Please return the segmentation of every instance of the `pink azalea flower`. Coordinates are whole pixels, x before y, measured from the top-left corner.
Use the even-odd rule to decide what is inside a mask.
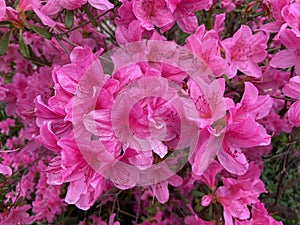
[[[275,220],[272,216],[269,215],[263,203],[260,203],[258,202],[252,205],[251,215],[252,213],[251,224],[257,224],[274,225],[281,225],[284,223]]]
[[[76,1],[68,0],[64,1],[60,0],[48,0],[46,4],[42,9],[42,11],[46,11],[51,12],[49,11],[55,12],[59,11],[61,7],[70,10],[74,10],[79,8],[83,5],[87,3],[87,2],[95,8],[99,9],[100,10],[108,10],[114,7],[114,5],[107,0],[82,0]],[[50,7],[51,9],[48,8]]]
[[[270,0],[268,1],[270,5],[269,7],[272,14],[272,17],[276,20],[263,25],[262,26],[262,30],[264,30],[268,32],[273,32],[271,33],[279,32],[280,34],[280,30],[284,27],[285,21],[285,20],[282,15],[282,9],[289,6],[290,1],[288,0]]]
[[[289,80],[289,83],[284,86],[283,90],[284,94],[292,98],[298,99],[297,100],[297,101],[291,105],[288,111],[288,118],[290,123],[295,126],[299,127],[300,125],[300,116],[299,118],[300,112],[300,76],[295,76]]]
[[[193,173],[192,172],[192,177],[197,180],[199,180],[204,183],[212,190],[216,189],[215,188],[215,179],[216,175],[224,168],[216,161],[213,161],[201,176],[198,176]]]
[[[236,6],[233,2],[232,0],[222,0],[220,6],[222,8],[224,8],[226,13],[228,13],[234,10]]]
[[[150,30],[154,29],[154,26],[161,28],[166,26],[169,27],[174,23],[174,20],[172,15],[170,11],[167,7],[165,1],[166,0],[134,0],[133,3],[133,11],[136,17],[141,23],[142,26],[148,30]]]
[[[270,62],[270,66],[277,68],[286,68],[290,67],[295,66],[295,72],[296,74],[300,74],[300,37],[297,37],[292,30],[288,29],[286,29],[281,33],[280,38],[281,43],[288,49],[282,50],[280,51],[273,56]]]
[[[230,178],[222,178],[224,186],[219,187],[216,191],[216,196],[218,200],[222,205],[224,209],[223,212],[225,223],[229,225],[233,224],[232,217],[237,218],[241,220],[245,220],[250,217],[250,213],[247,206],[254,203],[259,202],[258,198],[261,193],[266,191],[264,187],[263,182],[259,179],[260,173],[259,169],[253,164],[250,164],[250,167],[246,174],[240,176],[236,179]]]
[[[288,111],[288,116],[289,122],[293,125],[297,127],[300,127],[300,100],[297,100],[296,102],[292,104]]]
[[[138,41],[140,41],[142,37],[142,34],[143,30],[139,21],[137,20],[133,20],[129,25],[127,30],[126,26],[117,26],[116,31],[116,39],[118,43],[119,44],[121,45],[127,43]]]
[[[193,14],[197,11],[202,9],[209,10],[212,4],[212,0],[168,0],[167,2],[170,9],[173,14],[173,15],[179,26],[183,31],[187,33],[191,33],[195,31],[198,26],[198,22],[197,17]]]
[[[0,225],[15,224],[21,224],[19,223],[26,224],[30,224],[35,220],[34,216],[30,216],[26,211],[27,211],[32,207],[29,205],[22,205],[24,206],[19,206],[15,208],[12,208],[7,216],[2,217],[1,220]]]
[[[11,176],[12,174],[12,169],[8,166],[6,166],[0,163],[0,174]]]
[[[167,202],[169,198],[169,193],[168,184],[170,184],[173,186],[177,187],[181,185],[182,183],[182,178],[179,176],[175,174],[175,175],[167,180],[151,185],[152,190],[153,194],[161,204],[163,204]]]
[[[285,85],[283,89],[283,93],[288,96],[295,99],[300,99],[300,76],[295,76],[290,79],[288,84]]]
[[[260,118],[267,115],[272,105],[272,100],[269,96],[260,97],[257,90],[251,83],[245,83],[245,92],[241,101],[235,107],[232,102],[227,105],[229,113],[225,118],[224,113],[217,113],[217,120],[211,120],[211,115],[224,107],[213,107],[214,104],[210,105],[205,100],[202,104],[200,101],[200,108],[203,115],[200,114],[200,120],[205,114],[207,122],[205,124],[205,129],[201,131],[198,142],[191,154],[189,159],[192,166],[193,172],[197,175],[201,175],[213,160],[216,154],[220,163],[227,171],[228,171],[234,174],[242,175],[247,171],[249,165],[247,160],[241,149],[242,148],[248,148],[258,146],[256,145],[263,146],[270,144],[271,138],[266,132],[263,126],[257,123],[254,116]],[[223,102],[221,101],[215,101],[216,105],[220,106],[220,104],[216,104],[216,102]],[[252,99],[256,99],[256,101],[252,101]],[[190,94],[193,98],[193,93]]]
[[[9,118],[6,119],[2,121],[0,121],[0,133],[4,134],[9,135],[10,127],[13,127],[15,123],[15,121]]]
[[[228,76],[231,78],[237,74],[237,69],[249,76],[259,78],[262,74],[261,69],[258,65],[258,63],[263,61],[267,57],[266,46],[268,37],[262,32],[257,33],[253,35],[251,30],[247,25],[242,25],[238,31],[234,34],[232,38],[228,38],[222,41],[222,44],[225,50],[226,57],[230,65],[228,72]]]
[[[289,26],[293,29],[292,30],[297,37],[300,37],[300,2],[293,2],[292,4],[288,5],[287,5],[283,8],[281,13],[288,26]]]
[[[221,56],[221,50],[219,46],[219,39],[217,33],[213,31],[206,32],[205,29],[204,25],[200,25],[202,26],[198,27],[195,33],[187,38],[186,42],[188,47],[191,51],[202,59],[212,71],[216,77],[218,77],[226,73],[227,65],[226,61]]]
[[[269,113],[273,105],[273,99],[268,95],[259,96],[257,88],[251,83],[249,82],[245,82],[244,85],[244,93],[242,98],[240,102],[236,106],[237,111],[235,111],[235,116],[236,118],[245,116],[248,112],[251,116],[257,120],[266,117]]]
[[[56,25],[56,22],[47,15],[41,12],[40,10],[42,5],[40,1],[32,0],[21,0],[18,5],[17,8],[19,10],[25,10],[23,11],[33,10],[36,14],[41,20],[43,24],[48,26],[52,28]]]
[[[83,157],[80,151],[76,146],[76,141],[69,138],[58,141],[58,145],[62,148],[61,156],[54,158],[50,163],[48,167],[48,183],[54,185],[59,185],[65,182],[70,182],[65,200],[68,204],[74,204],[78,207],[82,209],[86,210],[93,205],[102,192],[104,187],[104,178],[88,165],[86,161]]]

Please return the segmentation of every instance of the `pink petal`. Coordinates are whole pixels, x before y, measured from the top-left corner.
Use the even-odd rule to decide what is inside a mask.
[[[107,0],[88,0],[89,4],[90,4],[94,7],[100,10],[108,10],[113,8],[115,6]]]
[[[287,50],[281,50],[273,56],[270,62],[270,65],[275,68],[286,68],[291,67],[294,65],[295,65],[297,59],[296,58],[293,51]]]
[[[154,196],[158,199],[158,201],[162,204],[166,203],[168,201],[169,197],[168,182],[166,181],[162,181],[162,182],[154,184],[155,185],[152,185],[153,192]]]
[[[242,61],[237,63],[237,66],[238,70],[239,70],[247,75],[252,77],[259,78],[262,76],[262,73],[260,68],[257,63],[254,62],[250,60],[246,61]]]
[[[0,0],[0,21],[1,19],[5,14],[6,12],[6,5],[4,0]]]
[[[12,169],[8,166],[4,166],[4,165],[0,163],[0,174],[11,176],[12,174]]]
[[[193,173],[199,176],[203,174],[208,167],[213,161],[217,153],[220,149],[223,136],[216,137],[212,135],[206,130],[201,132],[200,133],[197,145],[195,148],[191,147],[191,151],[190,153],[189,160],[192,165],[192,169]]]
[[[71,0],[62,0],[64,1],[59,1],[60,5],[64,8],[70,10],[74,10],[79,8],[87,2],[87,0],[79,0],[75,1]]]
[[[292,104],[288,112],[288,116],[289,122],[293,125],[297,127],[300,127],[300,100],[297,100],[296,102]]]
[[[36,141],[41,144],[45,147],[56,152],[58,152],[62,149],[57,145],[58,138],[54,133],[52,130],[51,125],[51,121],[44,123],[40,126],[40,134],[37,136],[35,138]]]
[[[192,14],[193,15],[189,15],[183,11],[179,10],[176,10],[174,14],[174,17],[182,31],[186,32],[187,33],[191,33],[195,31],[198,26],[198,21],[196,16]]]
[[[52,28],[55,27],[56,23],[54,20],[53,20],[48,16],[41,12],[38,8],[35,8],[33,9],[36,14],[41,20],[43,24]]]
[[[69,204],[75,204],[80,198],[82,194],[82,193],[85,189],[87,184],[86,185],[85,177],[82,177],[81,179],[71,182],[70,182],[65,199],[65,201]]]
[[[249,165],[247,160],[245,156],[239,149],[235,149],[229,148],[228,147],[224,145],[224,146],[218,153],[218,159],[221,165],[228,171],[233,174],[241,175],[246,173],[248,169]],[[225,147],[226,149],[223,148]]]
[[[296,76],[292,78],[288,81],[290,82],[284,86],[283,91],[284,94],[292,98],[299,99],[300,99],[300,76]]]

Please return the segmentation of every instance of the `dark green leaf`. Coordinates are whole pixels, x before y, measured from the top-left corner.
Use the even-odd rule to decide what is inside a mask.
[[[45,29],[34,25],[29,26],[31,27],[31,29],[41,36],[47,39],[51,40],[51,33]]]
[[[65,27],[68,29],[72,28],[74,21],[74,11],[72,10],[66,10],[65,19]]]
[[[18,206],[19,204],[20,206],[23,201],[23,197],[21,197],[23,196],[19,197],[15,204],[16,205]]]
[[[84,7],[84,10],[88,18],[93,25],[97,27],[98,25],[95,19],[88,8],[88,7],[86,4]]]
[[[11,37],[12,30],[9,31],[3,35],[0,41],[0,56],[5,54],[8,48],[10,40],[10,35]]]
[[[7,204],[8,206],[12,206],[13,202],[11,198],[9,198],[9,200]]]
[[[24,58],[26,59],[30,59],[30,52],[28,47],[24,40],[22,33],[22,30],[20,30],[19,37],[19,51]]]
[[[300,140],[300,127],[294,127],[292,130],[291,137],[292,141],[299,140]]]
[[[255,5],[254,3],[254,6],[252,8],[252,13],[256,13],[258,9],[259,5],[257,2]]]
[[[6,181],[6,177],[2,174],[0,174],[0,183],[2,183]]]

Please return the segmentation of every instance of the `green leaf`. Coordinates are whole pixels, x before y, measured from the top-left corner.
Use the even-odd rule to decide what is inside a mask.
[[[252,8],[252,13],[256,13],[258,9],[259,5],[257,2],[255,5],[254,3],[254,6]]]
[[[30,26],[32,30],[41,36],[47,39],[51,40],[51,33],[45,29],[34,25],[32,25]]]
[[[3,35],[0,41],[0,56],[5,54],[8,48],[10,40],[10,35],[11,37],[12,30],[9,30],[8,32]]]
[[[24,40],[22,33],[22,30],[20,30],[19,37],[19,51],[24,58],[26,59],[30,59],[30,52],[28,47]]]
[[[16,206],[21,205],[21,204],[23,201],[23,197],[21,197],[23,196],[19,197],[15,204]]]
[[[300,140],[300,127],[295,127],[292,129],[291,136],[292,141]]]
[[[72,28],[74,21],[74,11],[72,10],[66,10],[65,17],[65,27],[68,29]]]
[[[2,174],[0,174],[0,183],[6,182],[6,177]]]
[[[84,7],[84,10],[88,18],[93,25],[97,27],[98,25],[95,19],[88,8],[88,7],[86,4]]]

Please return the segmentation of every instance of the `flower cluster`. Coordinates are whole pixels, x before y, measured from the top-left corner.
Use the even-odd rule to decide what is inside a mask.
[[[47,222],[51,224],[73,223],[84,224],[210,224],[240,225],[261,224],[279,225],[283,223],[274,219],[267,209],[274,211],[261,196],[268,193],[264,183],[260,178],[264,165],[263,157],[280,148],[284,172],[289,158],[293,158],[290,167],[299,168],[300,124],[300,1],[285,0],[244,1],[214,0],[49,0],[45,1],[35,0],[6,1],[0,0],[0,130],[2,150],[0,154],[0,224],[26,224]],[[275,207],[282,184],[283,176],[276,192]]]

